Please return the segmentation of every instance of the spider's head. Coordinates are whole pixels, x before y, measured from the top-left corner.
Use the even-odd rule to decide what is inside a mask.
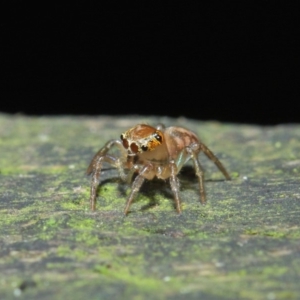
[[[136,154],[154,150],[163,143],[164,138],[163,137],[163,133],[155,128],[151,126],[144,124],[139,124],[124,132],[120,137],[122,141],[124,148],[128,151],[128,155],[136,155]]]

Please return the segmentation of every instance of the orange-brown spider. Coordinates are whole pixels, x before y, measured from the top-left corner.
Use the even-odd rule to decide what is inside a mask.
[[[126,215],[135,196],[139,190],[145,179],[153,179],[155,176],[160,179],[169,179],[176,206],[177,212],[181,214],[181,207],[179,195],[179,182],[177,175],[183,166],[188,160],[192,159],[195,168],[195,172],[199,179],[200,195],[200,200],[203,205],[206,201],[204,186],[204,175],[198,159],[199,152],[203,151],[206,156],[213,161],[228,181],[231,178],[222,164],[206,145],[200,142],[196,134],[184,128],[178,127],[165,127],[161,125],[154,127],[144,124],[138,124],[122,134],[120,140],[116,139],[108,141],[105,146],[98,151],[92,160],[87,170],[87,174],[93,174],[91,184],[90,199],[91,209],[95,210],[97,188],[99,183],[101,169],[104,162],[116,167],[122,180],[130,182],[134,173],[138,173],[132,184],[132,188],[123,213]],[[120,158],[107,153],[112,147],[118,147],[121,153]],[[124,169],[130,169],[126,175]]]

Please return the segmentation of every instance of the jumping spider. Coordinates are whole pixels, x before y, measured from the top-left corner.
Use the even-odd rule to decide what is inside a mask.
[[[206,145],[199,141],[198,137],[193,132],[181,127],[165,127],[161,124],[155,127],[144,124],[139,124],[131,128],[121,135],[120,140],[116,139],[108,141],[104,147],[99,150],[92,160],[87,170],[87,175],[92,174],[90,197],[91,210],[95,210],[97,189],[99,182],[102,166],[104,162],[109,164],[118,169],[121,179],[130,183],[133,176],[136,172],[137,174],[132,184],[132,188],[123,213],[126,215],[135,196],[138,192],[145,179],[152,180],[155,176],[160,179],[169,179],[176,206],[177,212],[181,214],[181,204],[179,196],[179,182],[177,175],[183,166],[188,160],[192,159],[197,177],[199,181],[200,195],[200,200],[203,205],[206,201],[204,186],[204,174],[198,159],[198,155],[202,150],[206,156],[213,161],[228,181],[231,179],[225,168],[215,155],[210,150]],[[118,147],[121,153],[120,157],[113,156],[108,153],[112,147]],[[124,169],[130,169],[126,175]]]

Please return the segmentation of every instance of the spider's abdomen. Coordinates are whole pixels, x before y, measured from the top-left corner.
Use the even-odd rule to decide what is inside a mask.
[[[176,160],[181,150],[190,145],[195,143],[199,144],[199,140],[195,133],[192,132],[184,128],[180,127],[167,127],[164,133],[166,142],[170,158],[174,159]]]

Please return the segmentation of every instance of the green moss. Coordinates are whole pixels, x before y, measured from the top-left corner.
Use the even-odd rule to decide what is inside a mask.
[[[99,245],[99,240],[97,236],[95,235],[93,235],[89,232],[84,231],[80,231],[76,233],[75,241],[85,245],[88,246],[94,246]]]
[[[104,166],[98,191],[96,211],[90,212],[89,196],[90,178],[85,176],[85,170],[94,153],[109,139],[117,137],[132,124],[133,118],[114,118],[108,117],[86,118],[61,117],[57,118],[38,118],[18,117],[0,115],[0,181],[0,235],[2,276],[0,280],[1,295],[3,299],[15,299],[14,291],[21,291],[21,297],[29,299],[40,299],[45,295],[50,295],[54,298],[93,299],[169,299],[197,299],[201,297],[205,299],[296,299],[300,291],[297,271],[300,267],[297,249],[300,236],[299,219],[299,194],[298,161],[300,129],[299,125],[264,128],[245,125],[222,124],[215,122],[163,119],[166,125],[176,124],[193,129],[221,160],[232,176],[232,181],[224,181],[222,175],[210,160],[201,154],[199,159],[205,170],[207,201],[206,206],[200,205],[198,181],[191,169],[182,170],[180,177],[180,194],[183,212],[178,217],[168,181],[150,181],[145,183],[135,199],[128,215],[124,218],[123,211],[131,187],[119,181],[117,170]],[[146,118],[142,120],[151,124],[161,122],[156,118]]]

